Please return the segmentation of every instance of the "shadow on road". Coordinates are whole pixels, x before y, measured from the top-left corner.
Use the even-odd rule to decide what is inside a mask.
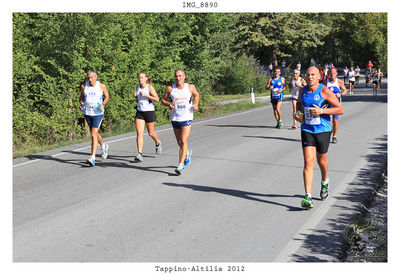
[[[297,139],[281,137],[264,136],[244,136],[242,137],[254,138],[269,139],[273,139],[286,141],[295,142],[301,142],[301,139]]]
[[[127,168],[134,169],[151,172],[163,173],[169,176],[177,176],[176,174],[161,170],[159,169],[173,169],[177,167],[171,166],[144,166],[147,164],[132,165],[137,163],[136,161],[128,159],[133,159],[133,155],[125,156],[121,155],[115,156],[110,154],[107,159],[103,161],[100,157],[98,162],[96,157],[96,167],[110,167]],[[79,166],[85,169],[94,168],[87,165],[86,161],[88,154],[87,152],[82,152],[76,151],[66,150],[62,153],[67,153],[77,155],[85,156],[84,158],[74,159],[63,159],[48,155],[31,155],[27,157],[31,160],[35,160],[37,159],[55,161],[62,163],[70,164]],[[143,155],[144,158],[155,158],[155,156],[149,155]],[[114,161],[108,161],[112,159]]]
[[[378,96],[372,96],[372,92],[371,91],[371,95],[364,95],[366,94],[361,95],[357,95],[356,91],[353,95],[349,96],[348,95],[344,96],[343,95],[342,101],[345,102],[370,102],[383,103],[387,103],[387,96],[386,94],[382,95],[381,94],[380,96],[378,91]]]
[[[249,200],[265,203],[286,207],[288,211],[304,211],[302,208],[294,206],[284,204],[274,201],[270,200],[266,200],[253,197],[254,196],[259,197],[278,198],[282,197],[297,198],[304,198],[300,195],[295,195],[273,194],[263,194],[243,191],[239,190],[210,187],[209,186],[191,185],[184,184],[168,183],[162,183],[165,185],[173,187],[179,187],[191,189],[194,191],[209,192],[213,192]]]
[[[378,188],[382,172],[387,168],[387,134],[378,138],[371,148],[374,152],[368,155],[363,156],[368,162],[367,166],[361,169],[357,172],[357,176],[354,181],[350,183],[346,190],[336,198],[338,202],[337,205],[334,205],[332,211],[336,211],[343,212],[334,219],[328,219],[324,230],[316,230],[311,234],[302,236],[304,241],[302,246],[299,250],[303,254],[292,254],[292,259],[296,262],[322,262],[327,260],[314,256],[318,254],[321,255],[333,256],[339,261],[345,257],[345,253],[350,245],[344,238],[344,233],[347,227],[352,224],[357,216],[367,207],[371,200],[371,196],[376,188]],[[350,208],[341,205],[342,201],[350,201],[357,204]]]
[[[234,125],[236,124],[227,125],[209,124],[205,125],[207,126],[223,128],[268,128],[275,129],[275,127],[274,126],[258,125]]]

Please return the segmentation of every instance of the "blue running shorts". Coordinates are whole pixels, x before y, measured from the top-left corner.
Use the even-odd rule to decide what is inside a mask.
[[[181,129],[182,127],[189,126],[192,124],[192,120],[187,120],[189,121],[171,121],[172,125],[174,129]]]
[[[103,115],[91,116],[85,115],[85,118],[88,124],[89,128],[100,128],[101,123],[103,118]]]

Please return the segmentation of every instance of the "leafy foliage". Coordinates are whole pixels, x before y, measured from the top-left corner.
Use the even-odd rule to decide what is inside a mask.
[[[83,117],[78,107],[80,86],[85,80],[87,70],[93,69],[98,72],[100,81],[107,86],[111,99],[107,106],[101,130],[111,132],[117,127],[133,128],[136,102],[132,95],[138,84],[137,75],[144,71],[153,78],[153,85],[161,98],[166,87],[174,82],[174,71],[179,68],[186,70],[187,82],[195,84],[201,95],[200,112],[207,113],[209,99],[212,94],[248,93],[251,86],[257,92],[264,92],[266,79],[263,66],[284,57],[289,61],[314,57],[324,58],[329,57],[337,61],[361,61],[366,55],[382,66],[387,66],[387,14],[329,14],[283,13],[244,14],[214,13],[13,13],[13,145],[15,150],[38,144],[49,144],[81,138],[87,134]],[[170,112],[157,102],[157,122],[168,118]]]

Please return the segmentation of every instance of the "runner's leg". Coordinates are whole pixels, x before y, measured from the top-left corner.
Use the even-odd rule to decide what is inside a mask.
[[[328,173],[328,168],[327,153],[322,154],[317,152],[317,161],[320,168],[321,174],[321,180],[326,182]]]
[[[336,136],[337,131],[339,126],[339,120],[337,119],[333,119],[332,122],[333,120],[332,125],[332,135],[335,136]]]
[[[152,122],[149,122],[151,123],[146,123],[146,125],[148,132],[149,136],[154,140],[156,145],[160,144],[159,143],[158,137],[155,131],[154,130],[154,124],[156,123]]]
[[[141,154],[143,149],[143,138],[145,123],[145,121],[141,119],[136,119],[135,121],[136,125],[137,135],[137,149],[139,154]]]
[[[92,156],[95,156],[96,154],[96,153],[98,146],[99,138],[97,137],[101,136],[98,134],[98,130],[100,130],[97,128],[91,128],[92,143],[91,146]]]
[[[314,146],[305,146],[307,147],[303,147],[304,167],[303,174],[305,193],[311,194],[313,179],[313,169],[316,156],[316,147]]]
[[[293,114],[295,114],[297,112],[296,108],[297,100],[292,100]],[[294,128],[297,124],[297,122],[294,118],[294,115],[293,118],[293,123],[292,128],[294,125]]]

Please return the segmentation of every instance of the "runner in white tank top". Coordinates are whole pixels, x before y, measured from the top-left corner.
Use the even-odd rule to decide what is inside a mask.
[[[167,87],[164,95],[161,100],[163,105],[169,107],[171,111],[171,121],[177,142],[180,148],[179,153],[179,163],[175,171],[178,175],[181,175],[184,167],[184,165],[189,165],[191,161],[192,150],[188,146],[188,140],[190,135],[193,116],[193,111],[198,111],[198,107],[200,96],[195,86],[192,84],[185,83],[186,76],[184,70],[177,70],[175,73],[175,82],[177,83]],[[192,96],[194,101],[192,104]]]
[[[105,85],[97,81],[97,73],[93,70],[89,70],[87,73],[88,81],[81,86],[80,104],[80,108],[83,112],[91,132],[92,141],[91,148],[91,158],[88,159],[87,162],[90,166],[95,166],[95,157],[98,145],[100,143],[102,150],[102,158],[106,159],[108,155],[108,144],[104,143],[99,131],[104,112],[104,109],[110,97],[107,89]],[[103,96],[105,97],[103,101]]]
[[[151,100],[147,97],[150,96],[150,92],[149,89],[150,85],[149,83],[143,88],[141,88],[141,84],[140,83],[137,87],[137,93],[138,103],[137,110],[143,112],[151,111],[155,111],[155,108],[152,100]]]
[[[341,97],[347,94],[347,90],[345,85],[343,81],[337,78],[337,70],[334,66],[329,70],[328,75],[328,77],[325,84],[335,95],[338,99],[339,103],[341,103]],[[337,143],[337,139],[336,135],[339,127],[339,115],[332,115],[331,117],[332,129],[332,143],[336,144]]]
[[[172,86],[172,90],[170,93],[170,97],[173,103],[174,107],[171,112],[171,121],[180,121],[178,122],[193,120],[193,110],[191,101],[192,95],[192,94],[189,90],[189,84],[185,83],[183,89],[178,89],[174,83]]]
[[[299,92],[302,87],[307,85],[306,81],[302,78],[300,76],[300,70],[295,69],[294,72],[294,76],[291,81],[291,85],[290,89],[292,90],[292,102],[293,114],[296,114],[297,110],[296,109],[297,102],[299,94]],[[297,128],[297,122],[293,115],[293,123],[292,128],[295,129]]]
[[[144,142],[143,138],[145,127],[146,125],[148,132],[149,136],[154,140],[156,148],[155,150],[157,155],[161,154],[162,152],[161,142],[158,138],[157,134],[154,130],[154,126],[156,119],[156,114],[154,104],[153,102],[158,102],[159,98],[157,93],[153,86],[150,84],[152,81],[151,77],[145,73],[139,73],[138,77],[139,83],[136,90],[133,94],[138,100],[137,110],[135,120],[137,135],[136,141],[138,154],[135,158],[136,162],[143,162],[143,146]]]

